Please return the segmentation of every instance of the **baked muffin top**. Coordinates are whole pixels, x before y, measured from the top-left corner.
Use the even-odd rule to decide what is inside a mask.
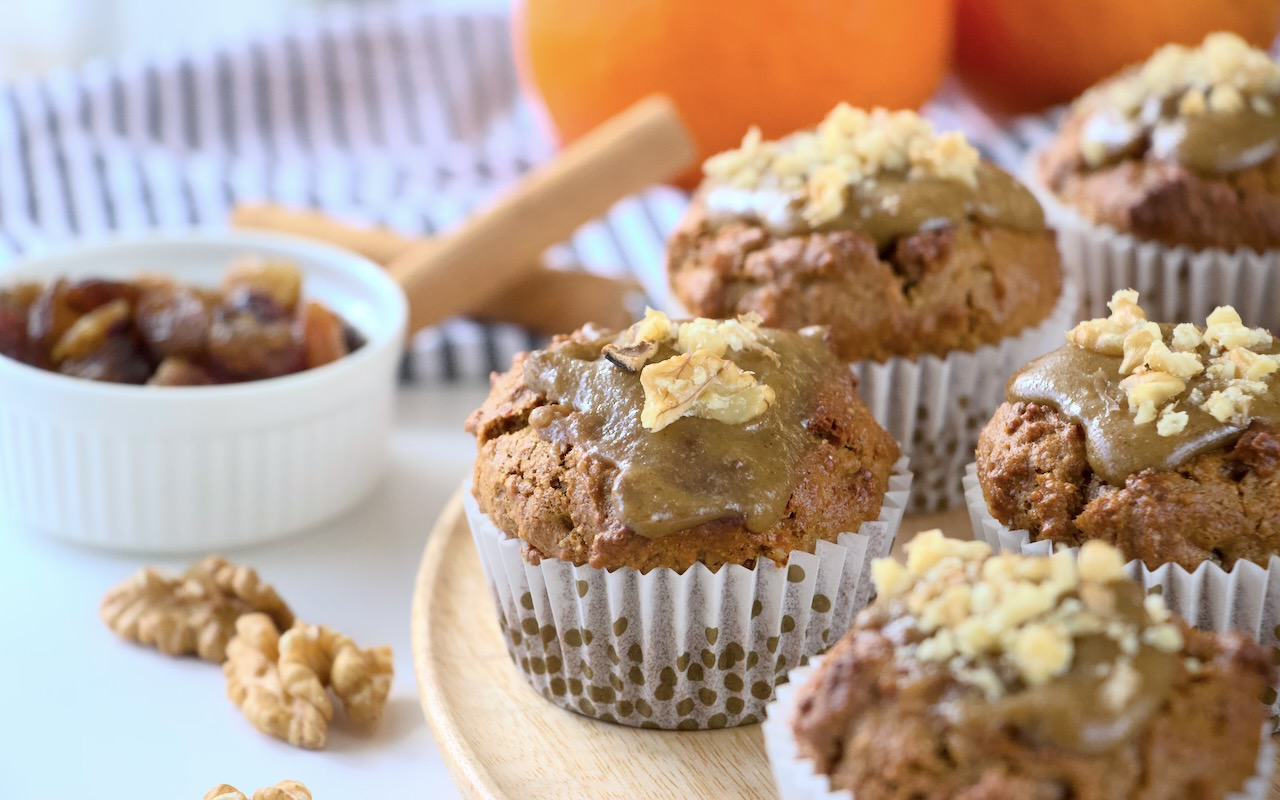
[[[1190,784],[1204,797],[1220,797],[1239,788],[1253,772],[1266,708],[1257,700],[1274,676],[1265,649],[1237,634],[1216,637],[1191,630],[1170,615],[1159,595],[1144,595],[1141,586],[1126,577],[1120,552],[1097,541],[1049,558],[992,553],[985,543],[950,540],[931,530],[908,543],[906,565],[886,558],[872,565],[878,596],[797,695],[797,711],[792,723],[801,754],[859,799],[968,797],[1181,798]]]
[[[511,372],[496,377],[490,398],[466,423],[480,444],[474,491],[481,506],[503,530],[528,542],[536,558],[545,555],[597,566],[686,567],[695,561],[749,563],[760,555],[783,560],[792,549],[811,549],[818,538],[830,539],[876,517],[898,449],[857,399],[850,371],[834,357],[818,331],[799,333],[762,328],[757,319],[673,321],[651,310],[642,321],[621,333],[586,329],[518,359]],[[827,507],[801,507],[820,497]]]
[[[841,104],[816,127],[769,142],[750,131],[740,148],[711,157],[704,166],[706,177],[667,246],[667,270],[674,293],[693,314],[721,318],[756,312],[768,326],[795,330],[813,324],[829,326],[834,349],[846,361],[971,351],[1018,334],[1046,319],[1061,294],[1061,268],[1052,233],[1045,228],[1043,212],[1034,196],[1007,174],[980,159],[977,151],[958,133],[938,134],[930,123],[912,112],[862,111]]]
[[[1071,106],[1057,137],[1039,158],[1040,177],[1055,194],[1091,222],[1171,246],[1266,250],[1280,245],[1280,64],[1231,33],[1214,33],[1196,48],[1168,44],[1144,63],[1131,68],[1089,90]]]
[[[1025,231],[1044,230],[1043,213],[1033,196],[1009,175],[979,158],[978,151],[957,132],[938,134],[931,123],[910,111],[860,110],[841,103],[815,129],[796,132],[776,141],[763,140],[758,129],[749,130],[740,148],[713,156],[703,165],[706,178],[699,192],[711,224],[749,218],[782,235],[805,231],[854,230],[867,234],[881,247],[904,235],[965,219]]]
[[[1145,157],[1175,162],[1201,174],[1226,174],[1259,165],[1280,151],[1280,66],[1266,52],[1251,47],[1234,33],[1214,33],[1196,48],[1173,44],[1161,48],[1144,64],[1131,68],[1085,93],[1071,111],[1085,119],[1079,142],[1079,155],[1087,167],[1098,168],[1119,160]]]
[[[1280,422],[1280,348],[1266,329],[1245,327],[1232,307],[1218,307],[1200,327],[1187,323],[1162,325],[1148,320],[1135,290],[1117,292],[1110,302],[1111,316],[1080,323],[1067,334],[1067,345],[1028,364],[1012,376],[1006,390],[1007,401],[1048,404],[1083,428],[1089,462],[1095,473],[1114,486],[1123,485],[1127,477],[1146,469],[1170,470],[1207,451],[1228,448],[1254,421],[1273,426]]]

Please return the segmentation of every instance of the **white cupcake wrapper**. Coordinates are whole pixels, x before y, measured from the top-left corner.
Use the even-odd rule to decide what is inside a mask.
[[[1080,289],[1080,318],[1106,317],[1109,313],[1106,304],[1117,290],[1136,289],[1150,318],[1162,321],[1201,323],[1217,306],[1233,305],[1247,325],[1280,329],[1280,249],[1261,253],[1243,248],[1232,251],[1216,248],[1198,251],[1185,246],[1171,247],[1154,242],[1143,241],[1108,226],[1094,224],[1063,202],[1040,180],[1035,166],[1039,153],[1033,153],[1024,166],[1022,180],[1031,189],[1044,208],[1049,225],[1057,230],[1059,247],[1067,273]]]
[[[870,562],[889,553],[903,516],[913,477],[904,458],[896,466],[877,521],[864,523],[857,533],[842,533],[836,542],[819,542],[815,554],[793,551],[784,567],[762,558],[753,570],[730,564],[713,573],[700,563],[680,574],[668,569],[608,571],[548,558],[533,566],[523,558],[521,540],[506,535],[480,511],[466,486],[465,509],[513,662],[534,689],[559,706],[587,716],[631,726],[684,730],[728,727],[759,722],[776,685],[786,671],[822,651],[844,633],[871,596]]]
[[[859,382],[858,393],[878,422],[903,446],[916,476],[909,510],[914,514],[963,505],[961,482],[965,466],[972,460],[979,434],[1004,399],[1006,381],[1015,370],[1031,360],[1063,345],[1065,332],[1074,325],[1077,303],[1075,287],[1064,281],[1063,293],[1049,316],[1035,327],[975,351],[954,351],[944,357],[928,355],[912,359],[896,357],[884,362],[865,360],[849,365]]]
[[[1176,564],[1165,564],[1153,570],[1136,558],[1125,565],[1126,574],[1143,585],[1147,592],[1160,592],[1169,608],[1197,628],[1219,633],[1235,629],[1269,647],[1280,645],[1280,566],[1280,557],[1272,556],[1266,567],[1246,560],[1237,561],[1230,571],[1210,562],[1204,562],[1191,572]],[[974,536],[988,543],[994,551],[1046,556],[1063,549],[1073,553],[1077,548],[1056,548],[1049,540],[1033,541],[1028,530],[1012,530],[992,517],[976,473],[976,465],[969,464],[963,480],[966,502]],[[1273,696],[1263,700],[1270,705],[1272,718],[1280,722],[1280,700]]]
[[[765,746],[773,775],[781,800],[855,800],[853,791],[844,789],[832,789],[828,775],[817,773],[813,762],[800,756],[791,725],[795,712],[795,698],[798,688],[804,684],[821,663],[821,656],[811,660],[808,665],[792,671],[788,677],[788,683],[779,687],[775,700],[769,704],[763,728]],[[1274,764],[1274,745],[1264,729],[1258,756],[1255,774],[1246,781],[1242,790],[1228,795],[1226,800],[1265,800],[1269,792]]]

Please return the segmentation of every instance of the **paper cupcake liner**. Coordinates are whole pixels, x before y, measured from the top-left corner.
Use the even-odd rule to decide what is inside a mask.
[[[795,698],[798,688],[804,684],[821,663],[821,656],[811,660],[807,666],[791,671],[787,684],[779,687],[776,699],[767,707],[767,718],[762,726],[766,751],[781,800],[856,800],[852,790],[831,788],[829,776],[817,772],[813,762],[800,756],[791,725],[795,712]],[[1227,795],[1227,800],[1264,800],[1268,796],[1274,764],[1274,745],[1265,729],[1260,744],[1255,774],[1247,780],[1241,790]]]
[[[836,542],[818,542],[815,553],[793,552],[784,566],[762,558],[754,569],[729,564],[714,573],[699,563],[681,574],[668,569],[608,571],[548,558],[533,566],[523,558],[521,540],[506,535],[479,510],[467,486],[465,509],[513,662],[534,690],[562,708],[597,719],[638,727],[689,730],[729,727],[757,723],[787,669],[822,651],[842,635],[871,597],[870,563],[888,554],[900,524],[913,478],[904,459],[895,466],[878,520],[862,524],[857,533],[842,533]]]
[[[1204,562],[1191,572],[1176,564],[1165,564],[1153,570],[1136,558],[1125,565],[1126,574],[1143,585],[1148,593],[1161,593],[1169,608],[1197,628],[1218,633],[1235,629],[1269,647],[1280,645],[1280,557],[1272,556],[1266,567],[1241,559],[1229,571],[1214,563]],[[969,464],[963,482],[967,507],[974,536],[988,543],[994,551],[1046,556],[1063,549],[1073,553],[1077,548],[1056,547],[1049,540],[1033,541],[1028,530],[1008,528],[991,515],[976,473],[976,465]],[[1273,722],[1280,723],[1280,701],[1274,688],[1261,700],[1271,707]]]
[[[1038,154],[1033,153],[1023,170],[1023,180],[1044,207],[1048,224],[1057,231],[1059,247],[1066,271],[1079,288],[1081,320],[1109,315],[1106,304],[1117,290],[1136,289],[1150,318],[1165,322],[1191,322],[1199,324],[1218,306],[1233,305],[1240,314],[1245,324],[1275,330],[1280,327],[1280,249],[1260,253],[1244,248],[1232,251],[1216,248],[1197,250],[1184,246],[1174,247],[1140,240],[1108,226],[1092,223],[1062,201],[1040,180],[1034,167]]]
[[[1065,332],[1076,323],[1077,294],[1071,283],[1065,281],[1062,294],[1049,316],[1035,327],[975,351],[954,351],[943,357],[928,355],[910,359],[899,356],[883,362],[864,360],[849,365],[858,380],[858,393],[876,419],[903,447],[915,475],[909,512],[918,513],[963,506],[962,478],[965,466],[972,460],[980,433],[1004,399],[1005,385],[1011,373],[1031,360],[1063,345]]]

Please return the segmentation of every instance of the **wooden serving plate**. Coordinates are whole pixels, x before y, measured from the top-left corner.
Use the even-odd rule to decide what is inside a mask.
[[[759,726],[696,732],[651,731],[601,722],[559,709],[529,688],[512,664],[494,617],[493,604],[463,511],[460,491],[450,500],[430,535],[418,574],[412,612],[414,659],[422,706],[444,760],[464,796],[492,800],[535,798],[580,798],[632,800],[675,797],[776,798]],[[964,511],[906,518],[903,533],[941,526],[949,535],[968,536],[968,518]]]
[[[679,797],[776,800],[759,726],[710,731],[678,732],[645,730],[601,722],[559,709],[529,688],[512,664],[494,617],[492,601],[462,508],[460,490],[450,500],[430,535],[417,577],[412,614],[414,660],[422,706],[449,771],[465,797],[487,800],[523,800],[527,798],[626,800]],[[949,536],[971,537],[966,511],[910,516],[905,518],[894,551],[919,530],[942,528]],[[1269,800],[1280,800],[1280,768],[1269,792]]]

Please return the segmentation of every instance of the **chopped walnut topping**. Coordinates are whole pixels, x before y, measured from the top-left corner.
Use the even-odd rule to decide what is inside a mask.
[[[645,394],[645,403],[640,419],[645,428],[657,432],[684,416],[696,416],[732,424],[740,424],[759,416],[773,404],[776,395],[772,388],[759,382],[753,373],[742,370],[732,362],[715,356],[706,351],[695,351],[646,366],[641,373],[641,381]]]
[[[1190,414],[1175,407],[1184,397],[1192,408],[1203,410],[1222,423],[1245,424],[1254,397],[1269,391],[1268,380],[1280,370],[1280,355],[1261,353],[1252,348],[1271,348],[1272,335],[1264,329],[1246,327],[1233,307],[1218,307],[1208,317],[1203,331],[1186,322],[1175,326],[1167,344],[1160,326],[1148,321],[1134,290],[1117,291],[1109,305],[1111,316],[1080,323],[1066,335],[1070,344],[1102,354],[1121,357],[1119,373],[1126,376],[1119,384],[1137,425],[1155,422],[1159,436],[1174,436],[1186,430]],[[1202,374],[1208,381],[1208,396],[1200,386],[1188,390],[1188,381]]]
[[[1079,102],[1090,106],[1111,108],[1128,117],[1146,117],[1156,108],[1151,100],[1169,99],[1178,116],[1191,117],[1207,114],[1235,114],[1247,111],[1263,115],[1275,114],[1274,97],[1280,93],[1280,65],[1263,50],[1252,47],[1235,33],[1210,33],[1199,47],[1169,44],[1155,52],[1146,63],[1086,93]],[[1104,143],[1086,136],[1081,140],[1081,154],[1090,166],[1099,166],[1110,153]]]
[[[1175,326],[1171,339],[1172,349],[1178,352],[1193,352],[1202,345],[1203,337],[1201,331],[1194,325],[1189,323],[1181,323]]]
[[[1108,304],[1111,314],[1107,319],[1099,318],[1077,324],[1067,335],[1067,339],[1071,344],[1106,355],[1124,356],[1124,342],[1129,332],[1147,321],[1145,313],[1137,303],[1139,294],[1134,290],[1122,290],[1116,292]]]
[[[1098,541],[1087,542],[1077,555],[1063,551],[1047,559],[1009,554],[993,555],[986,543],[948,539],[937,530],[921,533],[907,545],[906,565],[886,559],[873,562],[872,574],[878,593],[876,607],[889,607],[893,615],[908,619],[922,638],[911,637],[898,650],[899,659],[944,664],[959,681],[975,687],[994,700],[1019,684],[1039,687],[1064,675],[1072,668],[1078,637],[1101,634],[1115,641],[1121,654],[1112,662],[1100,665],[1110,677],[1104,692],[1106,701],[1122,705],[1134,692],[1129,659],[1144,646],[1171,653],[1182,649],[1182,637],[1159,596],[1144,598],[1145,619],[1134,621],[1132,608],[1122,607],[1114,584],[1126,580],[1124,560],[1117,549]]]
[[[739,367],[726,357],[733,352],[758,351],[778,364],[779,358],[767,345],[761,329],[762,320],[758,314],[745,314],[734,320],[716,320],[700,318],[685,322],[673,322],[660,312],[648,309],[644,318],[620,335],[602,350],[605,358],[621,369],[639,373],[646,400],[640,419],[645,427],[656,432],[684,416],[696,416],[734,424],[742,423],[761,415],[777,398],[772,388],[759,382],[754,374]],[[668,346],[678,354],[655,363],[649,363],[663,346]]]
[[[774,363],[779,363],[778,357],[764,342],[760,332],[763,320],[758,313],[750,312],[734,320],[716,320],[705,318],[698,318],[688,322],[678,323],[676,337],[676,350],[685,353],[704,351],[721,358],[731,351],[744,351],[753,350],[762,352],[769,356]]]
[[[1160,413],[1157,424],[1157,431],[1158,435],[1167,437],[1176,435],[1184,431],[1190,419],[1186,411],[1176,411],[1174,406],[1166,406]]]
[[[748,191],[766,184],[792,193],[803,203],[802,214],[810,224],[819,225],[843,213],[851,186],[883,174],[904,174],[910,178],[927,178],[956,181],[971,186],[976,185],[979,154],[959,133],[937,134],[932,124],[911,111],[889,111],[878,107],[870,112],[840,104],[814,130],[800,131],[776,141],[765,141],[757,128],[749,130],[738,149],[720,153],[704,162],[705,176]]]

